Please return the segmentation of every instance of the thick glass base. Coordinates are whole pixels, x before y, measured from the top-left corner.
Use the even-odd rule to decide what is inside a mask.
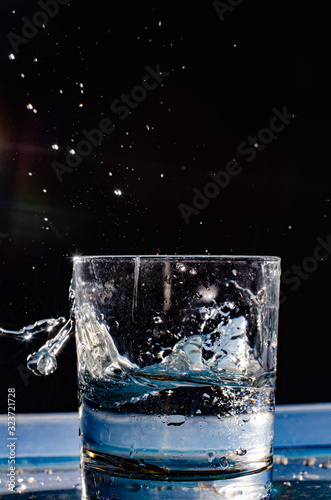
[[[151,476],[146,475],[144,479],[122,477],[110,475],[97,468],[83,467],[82,472],[82,500],[182,500],[212,500],[217,499],[228,500],[271,500],[271,468],[257,473],[224,479],[215,478],[207,480],[179,480],[151,480]]]

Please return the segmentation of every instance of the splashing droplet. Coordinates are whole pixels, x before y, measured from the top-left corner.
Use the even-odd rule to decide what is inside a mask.
[[[52,332],[55,328],[59,326],[65,322],[65,317],[61,317],[56,319],[48,319],[40,320],[31,325],[29,325],[17,331],[2,329],[4,328],[0,328],[0,335],[4,335],[23,340],[28,340],[37,335],[41,333],[48,333]]]
[[[36,352],[28,356],[27,363],[28,368],[36,375],[48,375],[54,372],[57,368],[56,356],[61,350],[73,331],[73,320],[69,319],[54,338],[50,340]]]

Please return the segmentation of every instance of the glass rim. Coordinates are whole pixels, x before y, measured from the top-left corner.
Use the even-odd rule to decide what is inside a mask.
[[[122,255],[86,255],[72,256],[73,263],[96,260],[104,260],[121,259],[125,260],[138,259],[147,259],[164,260],[168,259],[175,260],[197,260],[204,259],[202,260],[233,261],[245,261],[268,262],[280,263],[281,258],[277,256],[245,255],[214,255],[196,254],[192,255],[180,254],[176,255],[172,254],[151,255],[147,254],[147,255],[124,254]]]

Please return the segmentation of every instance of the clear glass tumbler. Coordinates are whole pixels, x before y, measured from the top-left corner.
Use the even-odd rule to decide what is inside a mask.
[[[224,256],[102,256],[74,258],[73,294],[76,329],[80,410],[81,462],[84,499],[224,499],[257,500],[270,498],[273,443],[274,399],[280,271],[280,259],[275,257]]]

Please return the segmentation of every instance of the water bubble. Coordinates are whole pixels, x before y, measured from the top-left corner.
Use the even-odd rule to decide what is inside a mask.
[[[23,73],[21,73],[21,78],[25,78],[25,74]]]
[[[273,459],[274,463],[283,465],[287,465],[288,463],[288,458],[284,456],[278,455],[274,455]]]
[[[70,153],[68,154],[74,155],[75,154],[75,150],[74,149],[70,149],[68,152]]]
[[[160,316],[155,316],[154,315],[153,320],[155,324],[159,324],[163,322]]]
[[[248,451],[241,448],[240,448],[236,450],[236,454],[239,456],[243,456],[246,455],[247,452]]]
[[[122,195],[122,191],[119,189],[115,189],[114,192],[115,195],[120,196]]]
[[[316,457],[309,457],[309,458],[304,460],[303,463],[303,465],[308,466],[314,466],[317,460]]]
[[[209,463],[213,462],[213,459],[214,461],[216,455],[214,451],[208,451],[207,454],[207,459]]]
[[[226,468],[229,464],[227,459],[225,458],[227,457],[221,457],[219,461],[219,464],[221,468]]]
[[[37,114],[38,113],[37,109],[34,108],[33,111],[33,113]]]
[[[29,104],[27,104],[26,108],[29,110],[33,110],[33,106],[30,102]]]
[[[10,60],[15,60],[15,56],[12,52],[11,54],[8,55],[10,56],[8,56]]]
[[[58,144],[53,144],[52,147],[53,150],[59,150],[59,148]]]
[[[331,459],[326,462],[321,463],[319,466],[320,468],[331,469]]]

